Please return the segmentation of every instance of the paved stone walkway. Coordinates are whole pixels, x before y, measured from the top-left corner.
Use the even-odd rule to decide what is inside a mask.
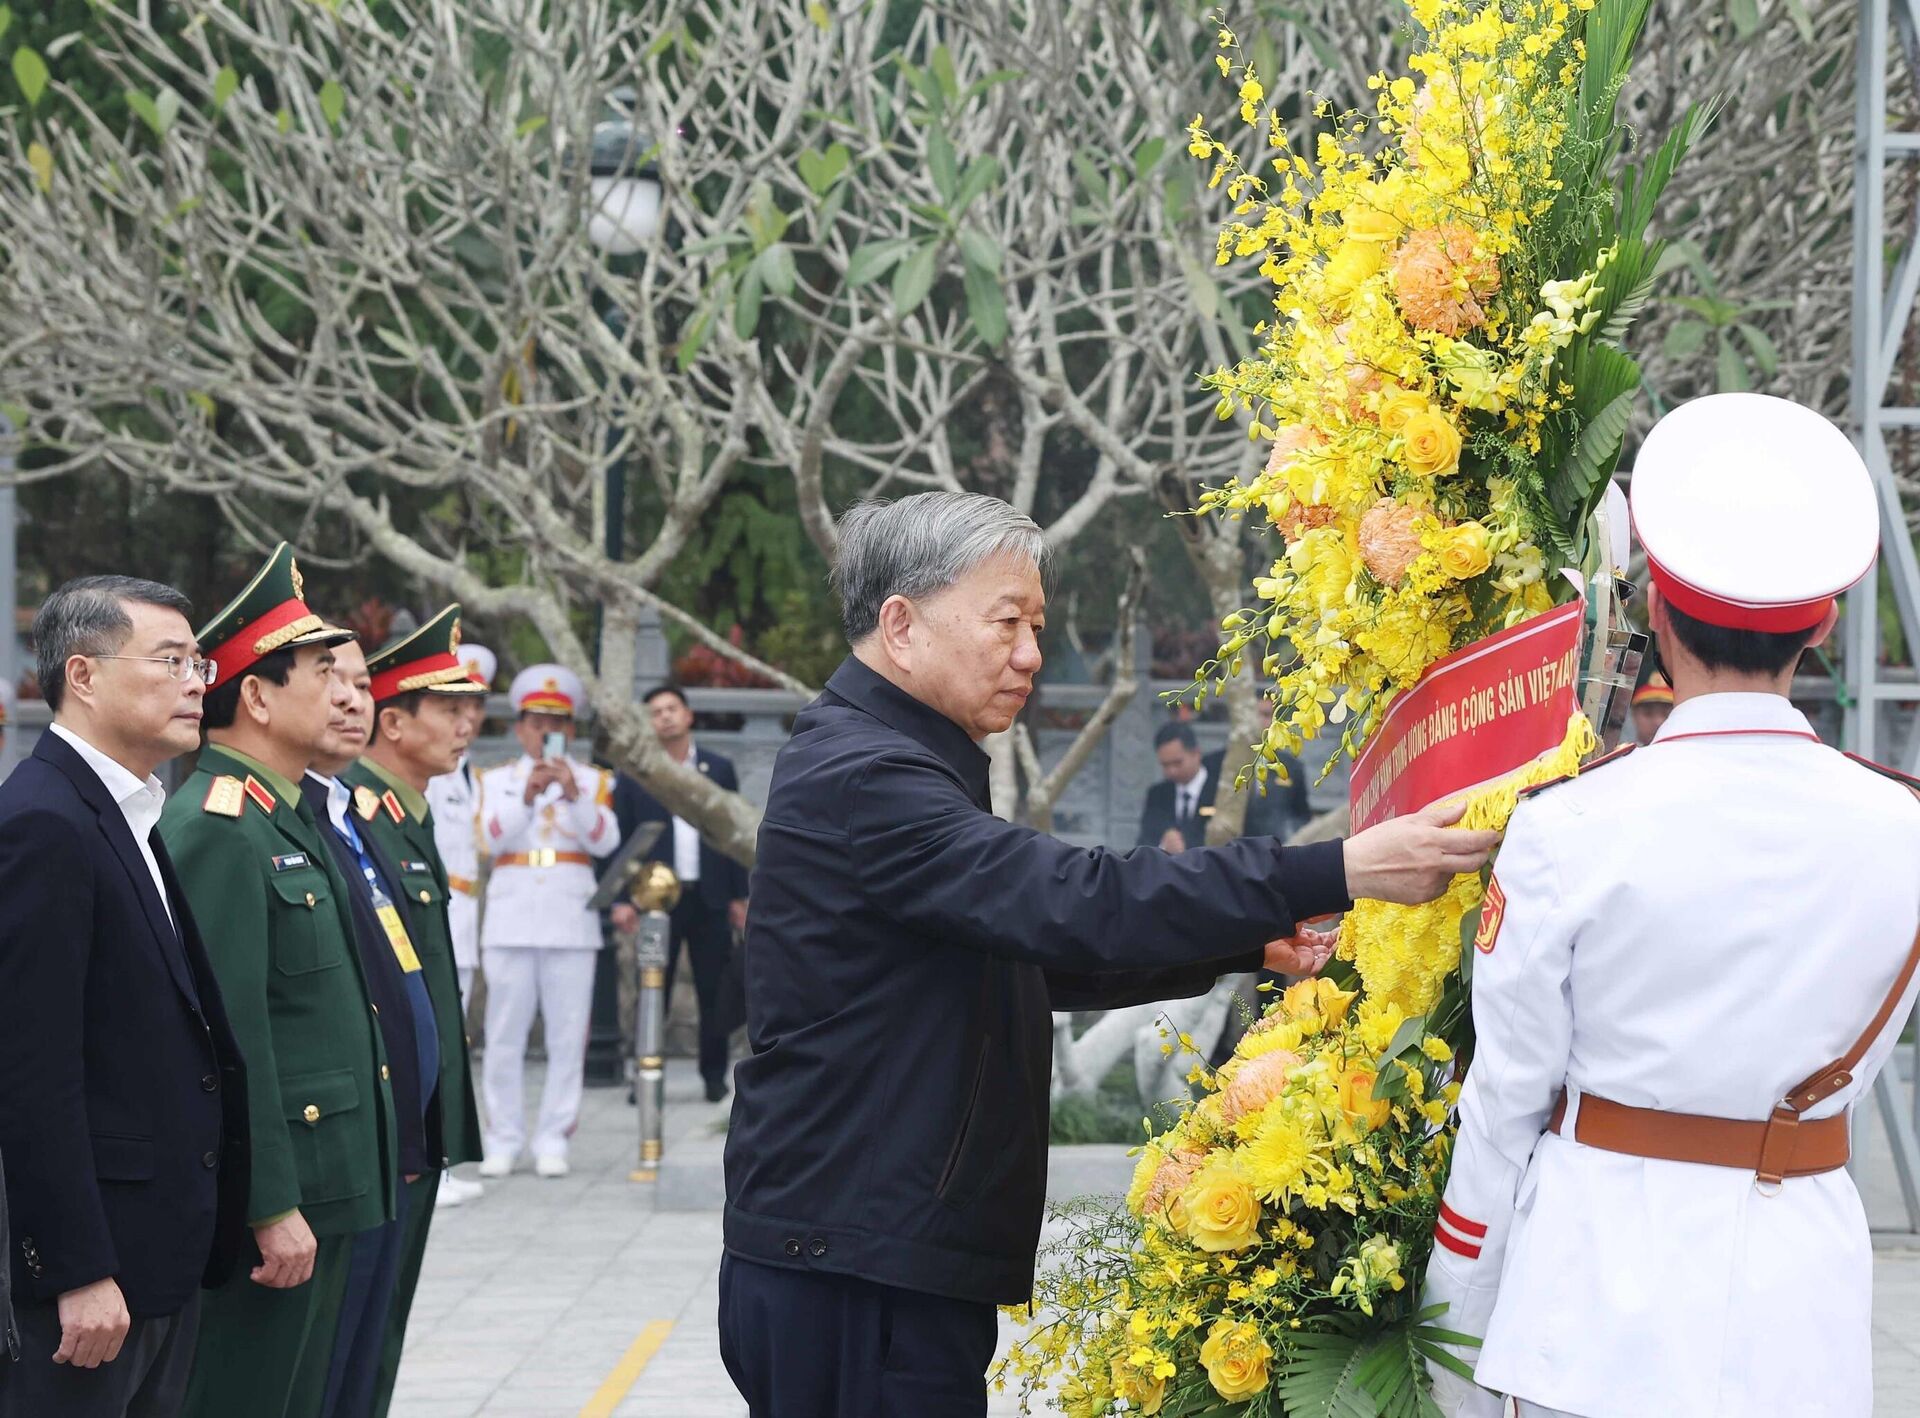
[[[743,1418],[747,1411],[728,1381],[717,1354],[720,1109],[704,1104],[690,1062],[675,1059],[669,1078],[667,1185],[629,1182],[637,1147],[636,1121],[622,1090],[590,1090],[574,1152],[574,1175],[544,1182],[525,1172],[492,1184],[480,1202],[437,1215],[392,1414],[396,1418]],[[1875,1337],[1878,1410],[1883,1415],[1920,1412],[1920,1250],[1888,1246],[1877,1256]],[[1869,1215],[1891,1225],[1899,1215],[1898,1196],[1874,1128],[1866,1128],[1862,1174]],[[1017,1411],[1004,1400],[991,1409],[996,1418]],[[659,1204],[708,1207],[700,1210],[661,1210]]]

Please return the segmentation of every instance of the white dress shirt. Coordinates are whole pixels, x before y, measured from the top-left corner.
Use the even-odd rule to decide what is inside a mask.
[[[1175,811],[1176,821],[1183,821],[1197,816],[1200,799],[1209,778],[1208,770],[1203,764],[1197,771],[1194,777],[1185,784],[1175,786]]]
[[[698,829],[686,820],[676,815],[672,819],[674,863],[673,868],[676,876],[683,885],[694,882],[700,878],[700,837]],[[697,767],[697,752],[690,741],[685,765]]]
[[[173,919],[164,883],[149,839],[162,814],[166,796],[164,788],[156,776],[149,775],[143,782],[128,769],[63,725],[54,722],[49,729],[73,747],[94,771],[119,807],[150,874],[156,891],[171,923]]]

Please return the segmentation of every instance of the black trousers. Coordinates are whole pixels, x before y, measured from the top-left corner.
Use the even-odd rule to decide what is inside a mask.
[[[201,1301],[197,1291],[178,1314],[162,1318],[133,1319],[118,1358],[90,1370],[51,1362],[62,1341],[56,1302],[30,1303],[16,1308],[21,1352],[17,1363],[6,1363],[4,1346],[0,1344],[0,1418],[174,1418],[183,1403],[195,1348]]]
[[[752,1418],[983,1418],[987,1405],[986,1374],[996,1348],[997,1320],[993,1305],[946,1298],[826,1273],[775,1268],[725,1255],[719,1278],[720,1353],[734,1384],[747,1401]]]
[[[730,1006],[725,988],[732,949],[732,934],[724,906],[714,908],[701,899],[696,882],[672,912],[668,962],[665,974],[666,999],[670,1002],[678,962],[683,943],[692,968],[699,1013],[699,1070],[708,1083],[724,1082],[728,1059],[728,1038],[737,1023],[736,1010]]]

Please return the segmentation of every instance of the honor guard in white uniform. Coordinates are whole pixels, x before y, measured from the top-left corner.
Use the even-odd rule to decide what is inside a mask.
[[[510,687],[522,757],[479,775],[481,842],[490,864],[480,938],[487,988],[483,1082],[486,1113],[483,1176],[505,1176],[528,1145],[540,1177],[566,1176],[569,1141],[578,1117],[597,951],[602,947],[601,921],[587,906],[596,886],[592,860],[613,853],[619,841],[610,774],[567,756],[584,690],[577,676],[559,665],[542,664],[521,671]],[[525,1044],[537,1009],[543,1018],[548,1067],[538,1115],[530,1141],[524,1124],[523,1073]]]
[[[1732,393],[1701,399],[1670,412],[1646,438],[1632,478],[1633,517],[1650,563],[1650,611],[1677,704],[1652,741],[1527,796],[1512,818],[1469,959],[1477,1042],[1465,1082],[1453,1169],[1441,1206],[1425,1299],[1450,1307],[1434,1323],[1485,1341],[1456,1349],[1478,1385],[1434,1366],[1443,1411],[1492,1418],[1512,1395],[1521,1414],[1627,1418],[1852,1418],[1872,1410],[1870,1233],[1846,1162],[1849,1113],[1884,1064],[1913,1005],[1920,919],[1920,802],[1904,780],[1824,746],[1785,695],[1802,650],[1832,630],[1836,597],[1872,569],[1879,519],[1868,473],[1846,436],[1816,413],[1775,398]]]
[[[469,754],[463,754],[455,772],[431,779],[426,793],[434,818],[435,842],[449,876],[449,921],[463,1009],[470,1003],[472,979],[479,964],[481,851],[477,777]],[[497,657],[485,646],[462,644],[456,652],[475,682],[490,689],[497,670]],[[476,736],[485,716],[485,696],[476,696],[471,705]]]

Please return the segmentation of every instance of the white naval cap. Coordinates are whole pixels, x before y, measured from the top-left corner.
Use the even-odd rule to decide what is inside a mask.
[[[1868,574],[1878,550],[1879,518],[1871,475],[1849,438],[1817,412],[1781,398],[1751,393],[1722,393],[1699,398],[1674,408],[1650,430],[1634,463],[1630,496],[1634,527],[1647,554],[1651,580],[1665,600],[1693,618],[1722,627],[1778,632],[1812,629],[1837,597]]]
[[[480,644],[463,643],[455,650],[459,660],[476,682],[490,688],[498,670],[497,656],[490,649]]]
[[[508,692],[515,712],[542,713],[569,716],[577,715],[585,706],[585,688],[579,677],[570,670],[558,664],[544,663],[528,667],[515,676]]]

